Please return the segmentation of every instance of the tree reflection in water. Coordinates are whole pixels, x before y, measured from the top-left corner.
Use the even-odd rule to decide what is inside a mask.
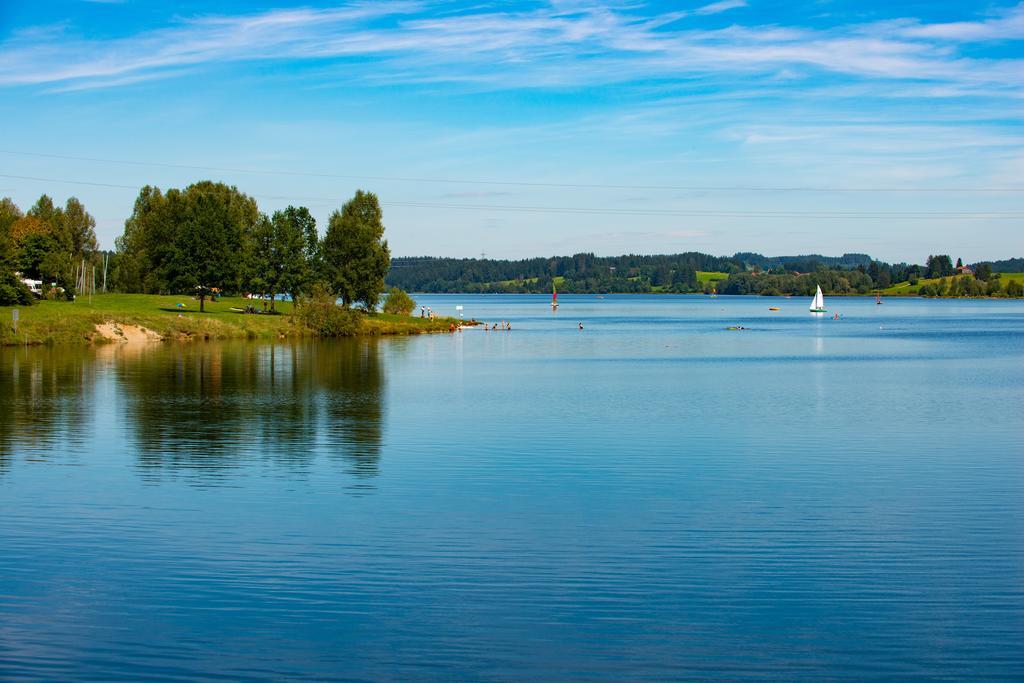
[[[126,354],[115,364],[126,405],[123,415],[132,427],[139,465],[147,479],[157,479],[167,474],[188,474],[201,484],[214,484],[234,469],[257,461],[296,473],[311,467],[318,456],[343,459],[355,475],[363,479],[377,475],[382,438],[384,377],[377,340],[360,339],[275,345],[241,344],[154,344],[136,355]]]
[[[80,457],[86,441],[92,411],[90,401],[97,378],[94,358],[78,349],[33,348],[29,349],[0,349],[0,475],[9,468],[13,459],[20,456],[35,460],[63,457],[75,459]]]

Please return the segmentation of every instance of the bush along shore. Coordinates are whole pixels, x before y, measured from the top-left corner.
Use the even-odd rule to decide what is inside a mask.
[[[276,301],[274,313],[264,313],[261,301],[236,297],[225,297],[205,302],[203,312],[199,312],[199,302],[191,297],[129,294],[97,294],[90,299],[82,297],[73,302],[42,300],[31,306],[2,308],[0,312],[5,318],[0,326],[0,345],[133,343],[167,340],[217,340],[240,339],[265,340],[308,337],[408,335],[449,331],[459,321],[449,318],[427,319],[400,314],[374,313],[335,305],[333,300],[312,299],[295,306],[290,302]],[[15,330],[13,310],[19,311]]]

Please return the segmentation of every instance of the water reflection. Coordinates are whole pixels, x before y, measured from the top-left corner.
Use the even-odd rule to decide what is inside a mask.
[[[308,468],[320,454],[346,462],[353,473],[363,477],[376,475],[381,445],[384,377],[377,340],[345,340],[337,342],[284,345],[164,345],[123,359],[115,365],[126,404],[124,415],[133,424],[138,464],[150,480],[166,472],[186,472],[211,481],[254,459],[296,472]]]
[[[344,469],[364,483],[377,474],[382,442],[384,377],[379,339],[280,345],[236,344],[181,344],[111,345],[92,350],[26,350],[0,355],[4,390],[0,396],[0,472],[9,467],[14,454],[42,457],[73,453],[90,431],[105,432],[113,449],[125,447],[116,436],[122,436],[144,479],[155,482],[166,476],[185,475],[196,483],[210,484],[222,481],[238,468],[255,462],[293,473],[302,473],[320,456],[344,464]]]
[[[5,349],[0,352],[0,474],[7,470],[16,453],[32,459],[49,459],[65,455],[77,455],[85,439],[91,413],[89,401],[96,378],[94,365],[91,358],[79,350],[53,349]]]

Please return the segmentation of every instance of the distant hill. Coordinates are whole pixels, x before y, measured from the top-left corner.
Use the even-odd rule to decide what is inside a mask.
[[[733,256],[734,260],[742,262],[751,267],[758,266],[764,269],[780,266],[793,267],[793,269],[806,271],[813,270],[817,264],[823,265],[830,268],[854,268],[858,266],[868,267],[874,260],[868,254],[848,253],[838,257],[832,257],[816,254],[789,256],[774,256],[770,257],[750,252],[740,252]],[[808,267],[801,268],[795,267],[801,264]]]
[[[1024,258],[1013,258],[1009,259],[996,261],[984,261],[972,265],[976,269],[978,265],[987,264],[991,267],[992,272],[1006,272],[1015,273],[1024,272]]]

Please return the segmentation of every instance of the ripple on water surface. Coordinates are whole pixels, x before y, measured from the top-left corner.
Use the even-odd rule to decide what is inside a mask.
[[[142,348],[0,350],[0,677],[66,679],[567,680],[1017,678],[1024,669],[1024,473],[1019,442],[1024,429],[1024,306],[983,302],[842,302],[844,321],[810,320],[785,300],[779,316],[768,316],[764,299],[566,297],[557,316],[545,310],[543,297],[422,297],[440,314],[459,302],[477,319],[513,320],[513,331],[330,343],[153,345]]]

